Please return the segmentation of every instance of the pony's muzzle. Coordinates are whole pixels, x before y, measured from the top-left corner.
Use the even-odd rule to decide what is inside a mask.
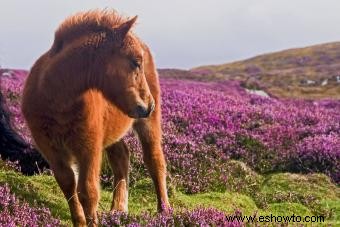
[[[148,109],[141,105],[138,105],[136,108],[136,114],[138,118],[145,118],[149,116],[149,112]]]
[[[152,101],[150,106],[148,107],[142,106],[144,105],[138,105],[136,108],[136,112],[135,110],[137,117],[138,118],[145,118],[149,117],[152,112],[154,111],[155,107],[155,103],[156,102]]]

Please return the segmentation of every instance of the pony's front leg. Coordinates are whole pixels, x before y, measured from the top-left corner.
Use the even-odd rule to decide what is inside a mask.
[[[141,119],[135,122],[134,127],[138,135],[142,145],[143,151],[143,157],[144,161],[154,183],[157,195],[158,205],[158,212],[167,211],[170,206],[169,204],[166,185],[166,164],[163,152],[161,146],[161,134],[160,117],[160,113],[155,112],[147,119]]]
[[[98,206],[100,189],[99,183],[99,179],[101,165],[102,151],[101,146],[90,146],[84,147],[78,150],[77,159],[79,166],[79,174],[78,185],[79,199],[82,205],[86,218],[87,226],[98,226],[98,222],[97,211]]]
[[[64,160],[60,160],[54,159],[50,165],[55,177],[57,182],[61,189],[68,203],[71,215],[73,226],[78,227],[83,227],[87,226],[82,206],[79,200],[78,193],[76,189],[77,187],[75,175],[69,163],[64,162]]]
[[[108,159],[114,175],[114,184],[113,197],[111,209],[112,213],[115,209],[116,210],[128,212],[128,183],[129,161],[129,151],[125,143],[121,140],[122,141],[117,142],[106,149]]]

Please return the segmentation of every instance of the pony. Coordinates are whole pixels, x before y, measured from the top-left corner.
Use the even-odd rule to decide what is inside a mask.
[[[170,206],[168,200],[166,185],[166,164],[161,145],[161,104],[159,80],[152,55],[147,45],[140,40],[131,30],[138,17],[125,18],[110,10],[94,10],[78,13],[66,19],[56,30],[54,41],[50,49],[39,58],[32,67],[24,87],[22,102],[22,111],[37,148],[47,161],[68,203],[74,226],[98,226],[97,212],[99,196],[99,178],[101,166],[102,153],[106,151],[114,176],[114,186],[111,210],[127,211],[128,189],[129,150],[122,138],[131,128],[135,131],[142,145],[144,162],[152,178],[157,196],[159,211],[167,211]]]

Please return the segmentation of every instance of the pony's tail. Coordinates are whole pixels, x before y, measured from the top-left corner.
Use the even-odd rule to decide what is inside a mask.
[[[48,164],[37,151],[29,144],[16,132],[12,126],[11,121],[10,114],[5,104],[5,100],[0,89],[0,153],[1,159],[6,160],[13,162],[18,162],[20,169],[22,173],[28,175],[32,175],[36,173],[40,173],[42,169],[48,168]]]

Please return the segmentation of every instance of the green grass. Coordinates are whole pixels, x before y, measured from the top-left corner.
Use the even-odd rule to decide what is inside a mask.
[[[170,201],[175,211],[184,208],[192,209],[196,207],[214,207],[227,213],[232,214],[236,209],[241,211],[245,215],[252,215],[256,213],[259,215],[291,215],[293,214],[302,216],[309,215],[324,215],[327,219],[327,224],[340,225],[340,193],[339,188],[330,182],[329,178],[324,175],[318,174],[304,175],[285,173],[280,173],[263,176],[257,174],[252,171],[248,174],[244,173],[251,170],[242,163],[239,163],[238,170],[233,172],[234,175],[232,179],[236,182],[240,182],[247,175],[258,179],[256,190],[242,190],[242,188],[231,188],[224,192],[209,192],[191,195],[186,194],[173,188],[170,191]],[[70,217],[66,201],[53,177],[48,175],[24,176],[14,171],[2,168],[0,168],[0,184],[8,183],[11,189],[18,197],[27,201],[34,206],[44,205],[50,208],[53,215],[61,219],[63,224],[70,225]],[[151,179],[147,178],[137,182],[129,191],[130,195],[129,200],[129,213],[138,214],[144,211],[156,212],[156,198]],[[112,193],[106,189],[101,190],[101,197],[99,208],[102,211],[110,209]],[[238,162],[232,162],[231,166],[235,166]],[[252,185],[254,181],[244,181]],[[242,171],[239,170],[241,165]]]

